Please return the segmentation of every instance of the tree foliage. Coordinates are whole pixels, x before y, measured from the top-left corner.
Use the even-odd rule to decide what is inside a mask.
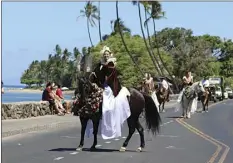
[[[156,59],[157,55],[160,64],[157,63],[161,72],[169,72],[167,73],[162,73],[170,77],[175,77],[176,81],[180,81],[186,70],[190,70],[194,75],[196,81],[208,76],[224,76],[226,83],[226,85],[233,86],[233,41],[228,39],[223,39],[218,36],[205,35],[199,36],[194,36],[192,30],[180,27],[172,28],[165,28],[160,31],[154,31],[154,34],[150,36],[147,32],[148,38],[137,35],[132,35],[130,29],[124,25],[124,21],[118,17],[115,20],[111,21],[112,28],[112,32],[103,36],[102,37],[102,41],[95,46],[91,47],[83,47],[81,50],[75,47],[71,53],[67,48],[62,49],[58,44],[55,47],[54,53],[48,55],[48,59],[40,61],[35,60],[29,65],[28,69],[23,72],[21,79],[21,83],[31,86],[33,84],[41,85],[49,81],[53,81],[67,87],[75,87],[77,78],[80,73],[80,67],[86,69],[87,67],[83,62],[85,59],[85,63],[89,62],[89,67],[93,67],[100,60],[101,56],[100,52],[103,46],[109,46],[114,55],[117,59],[117,68],[119,69],[121,82],[126,86],[137,86],[142,78],[142,73],[148,72],[155,76],[162,74],[155,69],[155,63],[152,59]],[[149,26],[149,20],[153,19],[153,25],[155,28],[155,21],[163,17],[165,12],[162,11],[162,7],[159,2],[148,2],[140,2],[144,6],[145,11],[148,15],[145,25]],[[99,15],[97,16],[98,9],[91,2],[87,2],[86,6],[81,12],[82,16],[85,16],[89,24],[94,25],[96,20],[100,19]],[[87,34],[91,37],[89,29]],[[138,2],[133,2],[136,4],[140,7]],[[118,14],[118,9],[117,2],[116,7]],[[142,31],[142,26],[143,22],[140,22]]]

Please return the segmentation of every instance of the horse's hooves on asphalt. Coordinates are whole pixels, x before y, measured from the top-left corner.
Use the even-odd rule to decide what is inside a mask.
[[[90,149],[90,151],[95,151],[96,149],[95,145],[94,147],[93,145]]]
[[[138,152],[142,152],[143,148],[141,147],[140,147],[136,150]]]
[[[125,152],[126,150],[126,148],[125,147],[121,147],[119,151],[121,152]]]
[[[78,147],[77,149],[76,147],[76,151],[82,151],[82,147]]]

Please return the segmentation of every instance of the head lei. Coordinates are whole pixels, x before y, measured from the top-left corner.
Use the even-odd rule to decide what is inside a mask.
[[[102,50],[100,52],[103,56],[105,52],[108,51],[109,52],[111,57],[113,56],[113,55],[109,47],[105,46],[104,46]]]

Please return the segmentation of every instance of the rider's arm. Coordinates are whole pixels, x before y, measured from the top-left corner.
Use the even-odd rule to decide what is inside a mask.
[[[185,76],[183,78],[183,82],[186,84],[190,83],[189,82]]]

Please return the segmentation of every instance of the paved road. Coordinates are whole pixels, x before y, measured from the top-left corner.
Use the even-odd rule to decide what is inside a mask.
[[[179,113],[175,113],[173,109],[168,109],[166,113],[161,114],[163,122],[160,134],[151,140],[151,136],[146,133],[147,146],[144,152],[139,153],[135,151],[139,145],[139,136],[136,132],[129,143],[128,152],[122,153],[118,152],[128,132],[126,125],[123,129],[123,136],[119,139],[108,140],[106,141],[99,139],[98,145],[99,150],[95,152],[91,152],[87,150],[79,152],[74,150],[78,145],[80,137],[80,129],[77,125],[77,128],[73,127],[68,129],[64,129],[56,131],[39,132],[35,132],[2,139],[2,163],[42,163],[40,162],[48,163],[53,162],[68,163],[66,162],[73,163],[79,162],[86,163],[109,163],[107,162],[116,163],[152,163],[156,162],[161,163],[172,163],[176,162],[183,163],[201,163],[208,162],[216,150],[216,146],[208,141],[195,134],[176,122],[175,118],[181,114]],[[218,105],[218,109],[213,108],[209,113],[205,115],[205,123],[198,122],[201,127],[207,126],[207,133],[209,128],[215,126],[216,130],[220,132],[226,131],[227,127],[221,126],[227,124],[230,119],[227,120],[226,116],[231,117],[231,121],[233,115],[229,112],[232,103],[226,101],[226,104]],[[213,119],[212,121],[218,121],[213,116],[219,114],[226,117],[219,120],[226,122],[217,123],[214,125],[207,121]],[[193,119],[187,121],[191,123],[195,123],[197,117],[204,117],[204,114],[198,114],[193,116]],[[92,137],[85,140],[85,147],[90,147],[92,143]],[[223,133],[219,136],[225,141],[230,142],[231,136],[224,136]],[[233,163],[232,159],[228,156],[226,162]],[[217,111],[221,109],[225,111]]]
[[[224,158],[224,154],[227,154],[224,162],[227,163],[233,163],[233,100],[226,100],[228,101],[224,101],[219,104],[215,105],[212,106],[209,113],[207,113],[197,114],[192,117],[192,119],[186,120],[186,122],[197,129],[214,138],[214,141],[221,141],[216,143],[219,145],[219,149],[221,149],[218,154],[217,159],[219,159],[223,156]]]

